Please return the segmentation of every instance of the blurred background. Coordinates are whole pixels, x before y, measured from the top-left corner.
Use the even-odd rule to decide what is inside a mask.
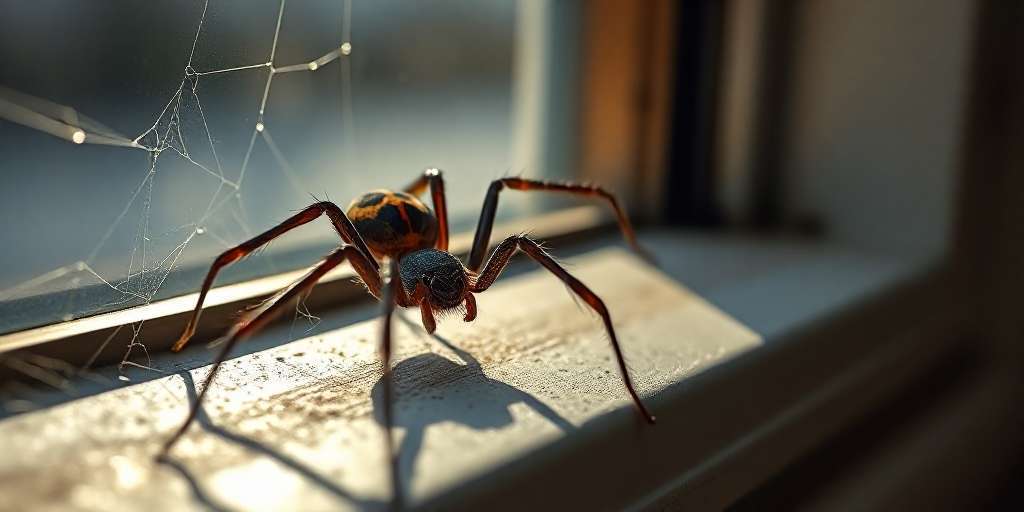
[[[445,169],[454,231],[466,231],[474,224],[488,181],[507,174],[597,181],[621,195],[641,224],[702,233],[789,238],[851,249],[929,269],[941,266],[970,325],[956,337],[970,340],[974,356],[1004,362],[1018,383],[1024,335],[1020,312],[1024,173],[1023,3],[1006,0],[795,1],[733,0],[564,1],[292,2],[215,0],[208,3],[178,1],[79,3],[51,0],[0,5],[0,244],[0,332],[12,332],[193,292],[212,257],[321,197],[343,204],[372,187],[401,187],[428,166]],[[922,503],[1019,500],[1022,441],[1010,411],[976,420],[988,437],[959,447],[966,461],[948,474],[963,478],[962,488],[917,489]],[[248,263],[230,268],[220,282],[234,282],[307,266],[337,241],[325,224],[291,233]],[[848,435],[837,450],[819,452],[755,491],[740,507],[779,505],[823,469],[871,444],[868,435]],[[22,120],[66,119],[68,108],[103,125],[99,131],[144,148],[83,143],[27,126]],[[572,203],[511,195],[502,198],[503,218],[530,216]],[[340,48],[350,42],[351,53],[310,70],[307,64]],[[911,402],[927,400],[941,373],[906,398]],[[986,390],[987,396],[1018,397],[1017,385]],[[273,66],[308,68],[267,77],[275,35]],[[888,418],[875,419],[864,431],[879,436]],[[871,484],[869,463],[852,486]],[[921,485],[937,480],[901,475]],[[917,455],[943,447],[923,444]]]

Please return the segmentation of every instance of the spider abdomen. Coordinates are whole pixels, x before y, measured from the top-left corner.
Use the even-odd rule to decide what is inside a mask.
[[[387,256],[396,256],[420,249],[432,247],[436,242],[438,234],[438,223],[431,210],[416,197],[407,193],[381,189],[368,192],[354,199],[348,207],[347,215],[377,259]]]

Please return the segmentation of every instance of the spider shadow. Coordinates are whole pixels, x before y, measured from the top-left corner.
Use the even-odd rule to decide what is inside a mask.
[[[450,422],[466,426],[475,430],[498,429],[512,424],[514,420],[509,407],[521,401],[567,434],[577,430],[575,426],[534,396],[513,386],[486,376],[478,360],[440,335],[432,334],[433,338],[457,355],[466,364],[459,364],[437,354],[421,354],[401,361],[392,368],[394,396],[396,400],[393,427],[402,427],[405,434],[392,457],[397,463],[398,482],[392,482],[396,491],[408,495],[415,472],[415,463],[421,451],[427,428],[435,424]],[[374,385],[371,392],[375,420],[384,428],[384,382],[382,376]],[[398,318],[409,327],[420,329],[418,324],[399,314]]]
[[[386,501],[369,500],[358,498],[342,487],[301,462],[254,439],[225,429],[213,423],[200,405],[195,421],[204,431],[259,454],[270,458],[294,471],[339,500],[356,505],[361,509],[384,510],[390,506]],[[159,455],[156,461],[176,471],[184,478],[197,501],[209,509],[217,511],[231,510],[212,499],[199,483],[197,479],[185,465],[168,455]],[[195,383],[190,372],[186,370],[179,373],[185,384],[190,407],[194,405],[198,397]]]

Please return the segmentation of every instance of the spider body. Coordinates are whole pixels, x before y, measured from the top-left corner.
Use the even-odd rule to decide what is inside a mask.
[[[552,191],[602,199],[612,208],[627,242],[645,259],[652,259],[637,243],[630,223],[613,195],[597,186],[509,177],[493,181],[488,189],[466,265],[448,251],[448,223],[443,177],[438,169],[426,169],[419,178],[402,191],[374,190],[357,197],[345,212],[332,202],[320,202],[313,204],[265,232],[226,251],[215,259],[203,283],[195,309],[182,335],[172,347],[174,351],[181,350],[195,332],[205,298],[220,269],[242,258],[289,231],[326,214],[343,243],[302,278],[241,318],[227,334],[227,339],[185,421],[164,447],[165,454],[185,432],[194,419],[221,365],[235,345],[267,324],[293,301],[310,293],[317,281],[342,262],[348,261],[372,295],[383,302],[383,320],[380,345],[386,406],[384,412],[387,448],[390,457],[393,483],[397,482],[392,441],[391,358],[392,351],[391,318],[396,307],[419,308],[424,329],[433,334],[436,313],[464,312],[463,320],[470,322],[476,318],[477,308],[474,295],[485,291],[494,283],[515,253],[520,251],[553,274],[600,316],[611,343],[622,381],[639,415],[650,424],[656,422],[635,392],[613,325],[609,311],[600,297],[560,265],[541,245],[524,235],[509,236],[497,245],[485,263],[500,192],[505,189],[528,191]],[[417,198],[429,189],[434,212]],[[381,264],[389,263],[389,273],[381,273]],[[396,483],[395,500],[399,499]]]
[[[438,220],[427,206],[415,196],[406,192],[397,192],[385,189],[377,189],[358,196],[350,204],[346,213],[376,259],[392,258],[399,261],[400,274],[406,296],[411,298],[401,306],[419,305],[423,310],[425,328],[432,333],[437,325],[433,319],[433,312],[444,313],[458,308],[473,298],[469,296],[470,275],[464,265],[451,253],[436,248],[438,236]]]
[[[405,253],[434,246],[438,236],[438,221],[428,207],[416,197],[409,193],[378,189],[366,193],[354,199],[348,207],[347,215],[375,257],[379,260],[385,257],[395,257]]]

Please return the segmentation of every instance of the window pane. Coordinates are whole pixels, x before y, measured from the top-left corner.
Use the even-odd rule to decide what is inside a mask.
[[[238,0],[145,2],[43,2],[19,3],[0,18],[0,57],[6,70],[0,82],[0,223],[0,333],[144,303],[197,290],[203,273],[217,253],[264,230],[318,198],[336,200],[344,209],[354,195],[373,188],[399,188],[433,165],[445,169],[453,229],[467,229],[474,221],[489,180],[511,172],[537,175],[540,171],[514,161],[516,2],[457,1],[291,2]],[[224,272],[219,284],[307,266],[338,241],[327,223],[318,221],[274,242],[267,251]],[[501,205],[505,213],[531,208],[524,199],[511,197]]]

